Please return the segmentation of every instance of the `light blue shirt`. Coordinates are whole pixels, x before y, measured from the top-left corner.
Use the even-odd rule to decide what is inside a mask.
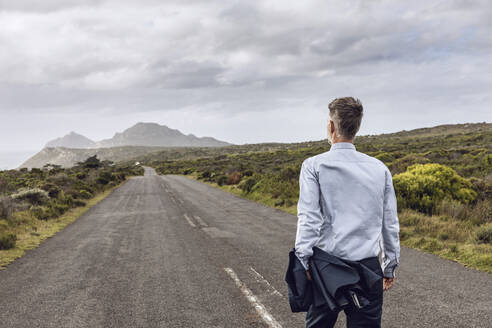
[[[316,246],[327,252],[344,259],[356,261],[369,257],[378,256],[382,252],[382,268],[385,277],[394,277],[394,272],[399,262],[400,253],[399,232],[399,223],[397,213],[397,203],[391,173],[385,164],[378,159],[357,151],[355,146],[349,142],[333,143],[329,151],[305,159],[302,164],[299,180],[300,188],[299,200],[297,205],[298,219],[295,246],[296,254],[306,269],[310,268],[308,259],[313,255],[312,247]]]

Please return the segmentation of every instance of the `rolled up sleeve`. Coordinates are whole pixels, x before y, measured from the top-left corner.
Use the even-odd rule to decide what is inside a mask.
[[[309,259],[313,253],[313,247],[319,238],[323,219],[320,204],[320,188],[318,180],[311,162],[311,158],[308,158],[302,163],[299,180],[299,198],[297,206],[297,213],[298,219],[295,245],[296,255],[306,269],[309,269]]]
[[[384,249],[383,264],[383,271],[384,277],[389,277],[387,278],[395,277],[395,268],[399,265],[400,253],[399,228],[399,222],[397,212],[397,202],[391,174],[389,170],[386,170],[386,182],[384,200],[384,208],[382,230],[383,245]]]

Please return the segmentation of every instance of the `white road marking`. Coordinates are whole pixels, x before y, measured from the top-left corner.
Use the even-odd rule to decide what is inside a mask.
[[[187,214],[184,214],[185,219],[187,220],[190,225],[190,226],[195,227],[196,227],[195,222],[194,224],[190,218],[189,218]]]
[[[250,267],[250,270],[253,272],[257,279],[257,281],[261,282],[265,284],[271,289],[273,290],[272,293],[282,297],[283,295],[270,284],[265,278],[252,267]]]
[[[274,328],[283,328],[268,311],[265,307],[251,291],[238,277],[236,273],[230,268],[224,268],[224,269],[234,281],[236,285],[241,291],[245,296],[249,302],[253,305],[256,311],[269,327]]]
[[[194,215],[194,217],[196,220],[201,226],[208,227],[208,225],[203,219],[196,215]]]

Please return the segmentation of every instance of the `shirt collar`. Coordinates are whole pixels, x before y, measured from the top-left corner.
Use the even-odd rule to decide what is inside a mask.
[[[355,145],[349,142],[338,142],[333,144],[332,143],[330,150],[341,149],[349,149],[356,150],[356,149]]]

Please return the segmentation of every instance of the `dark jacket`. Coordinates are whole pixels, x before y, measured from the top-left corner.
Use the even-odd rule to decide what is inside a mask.
[[[289,301],[292,312],[306,312],[311,304],[317,307],[327,304],[333,312],[349,307],[362,308],[368,304],[367,294],[367,290],[372,288],[374,284],[379,282],[383,278],[382,274],[379,274],[370,268],[361,261],[352,261],[339,258],[330,254],[315,246],[309,263],[312,280],[308,281],[305,270],[295,253],[295,247],[289,253],[289,263],[285,278],[288,288],[288,293]]]

